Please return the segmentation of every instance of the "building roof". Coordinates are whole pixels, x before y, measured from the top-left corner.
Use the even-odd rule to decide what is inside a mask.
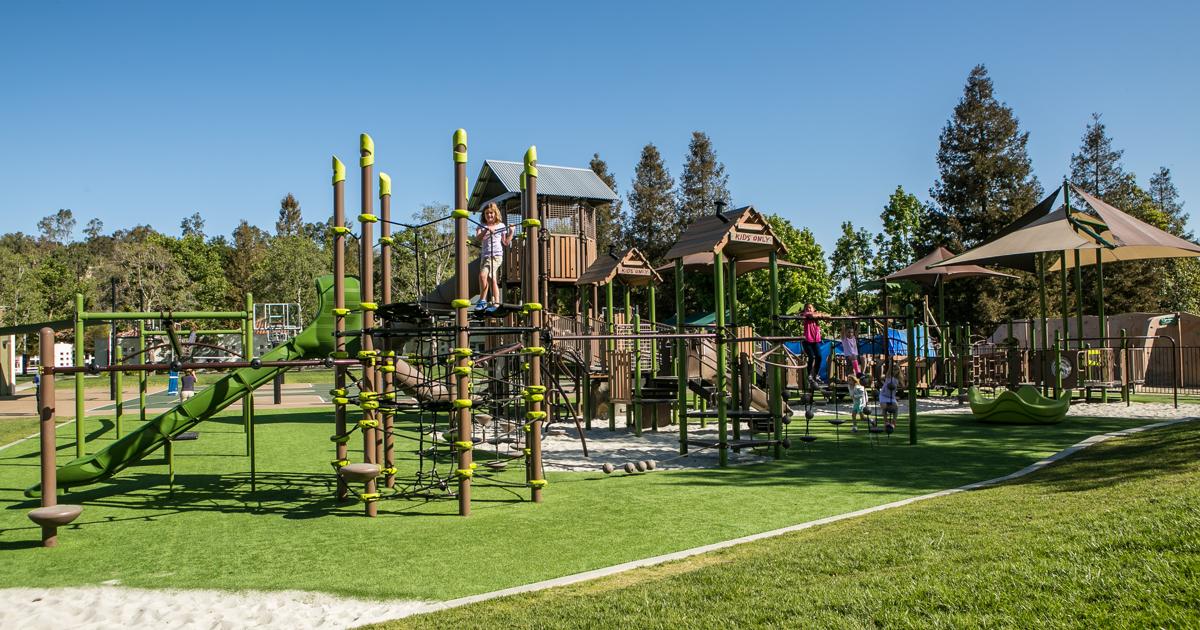
[[[600,256],[586,269],[577,282],[578,285],[607,284],[614,279],[620,280],[622,284],[629,286],[643,286],[653,283],[661,283],[662,279],[642,253],[635,248],[630,248],[623,254],[619,256],[612,253]]]
[[[786,247],[774,234],[765,218],[751,205],[720,214],[704,215],[688,226],[665,256],[666,261],[701,253],[713,254],[719,252],[736,259],[763,257],[773,250],[786,255]]]
[[[615,202],[619,198],[591,169],[538,164],[537,192],[539,196],[552,196],[603,202]],[[523,163],[495,160],[485,160],[468,200],[468,210],[477,211],[483,203],[501,196],[519,194],[521,174],[524,168]]]

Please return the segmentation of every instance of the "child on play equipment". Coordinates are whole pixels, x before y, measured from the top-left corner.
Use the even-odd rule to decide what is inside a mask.
[[[180,382],[180,396],[182,401],[186,401],[192,398],[196,392],[195,388],[198,381],[196,373],[194,369],[187,369],[181,377]]]
[[[855,377],[861,377],[862,370],[859,361],[857,342],[857,334],[856,336],[852,322],[846,322],[843,324],[840,342],[842,351],[848,371],[852,371]]]
[[[869,418],[864,413],[867,396],[866,390],[857,376],[850,376],[848,379],[849,391],[852,403],[852,432],[858,432],[857,423],[860,416],[869,422]]]
[[[885,425],[889,433],[894,429],[898,413],[897,394],[899,387],[896,368],[892,366],[883,381],[879,389],[878,400],[885,419]]]
[[[800,314],[803,319],[804,331],[802,345],[803,350],[807,358],[807,372],[810,383],[817,385],[823,384],[820,375],[821,362],[820,347],[822,340],[822,332],[818,323],[818,319],[829,315],[817,311],[812,303],[806,303]]]
[[[503,301],[499,280],[499,271],[503,263],[504,249],[511,245],[512,229],[504,224],[502,215],[496,203],[489,203],[484,208],[482,214],[482,225],[476,230],[476,238],[480,240],[481,248],[479,279],[480,297],[475,309],[481,311],[491,307],[488,297],[490,291],[497,306]]]

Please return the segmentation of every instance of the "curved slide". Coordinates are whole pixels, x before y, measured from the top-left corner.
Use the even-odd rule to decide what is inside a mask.
[[[238,369],[229,373],[190,399],[148,421],[144,425],[96,453],[72,461],[60,467],[57,472],[58,488],[67,488],[95,483],[109,478],[158,449],[168,440],[188,430],[273,380],[276,375],[289,368],[262,367]],[[316,280],[319,299],[318,317],[311,325],[291,340],[259,358],[264,361],[279,361],[326,358],[334,349],[333,276],[323,276]],[[347,277],[345,285],[346,305],[351,311],[346,322],[347,329],[361,328],[358,279]],[[38,496],[40,483],[25,490],[26,497]],[[407,376],[420,376],[407,373],[416,371],[410,367],[405,371]]]

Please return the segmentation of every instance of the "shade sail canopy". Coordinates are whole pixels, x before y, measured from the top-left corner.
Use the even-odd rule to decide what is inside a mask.
[[[930,265],[949,259],[955,256],[949,249],[940,246],[932,252],[907,267],[886,276],[887,281],[906,280],[932,286],[959,278],[988,276],[995,277],[1014,277],[1009,274],[991,270],[978,265],[970,264],[942,266],[930,269]]]
[[[1093,247],[1093,252],[1081,253],[1080,267],[1096,264],[1096,252],[1100,253],[1100,260],[1104,263],[1139,260],[1190,257],[1200,256],[1200,246],[1137,219],[1071,184],[1071,188],[1099,216],[1101,224],[1095,227],[1102,247]],[[1068,256],[1064,262],[1060,261],[1051,266],[1051,271],[1057,271],[1061,263],[1070,268],[1074,267],[1074,256]]]
[[[910,279],[903,279],[895,281],[885,281],[881,279],[874,279],[861,282],[853,286],[853,290],[862,291],[874,291],[883,290],[896,291],[908,288],[917,288],[918,284]]]
[[[683,257],[683,263],[685,271],[700,271],[711,269],[713,264],[713,255],[705,253],[695,253]],[[760,258],[742,259],[736,259],[736,272],[739,276],[745,273],[769,267],[769,257],[758,257]],[[811,267],[779,259],[777,263],[779,268],[800,269],[807,269]],[[669,262],[654,269],[661,274],[672,273],[675,266],[674,262]]]

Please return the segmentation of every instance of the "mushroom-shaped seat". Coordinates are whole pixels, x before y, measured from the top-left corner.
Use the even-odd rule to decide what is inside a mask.
[[[83,508],[78,505],[60,504],[58,505],[37,508],[29,512],[28,517],[29,519],[40,526],[47,527],[58,527],[67,525],[74,521],[81,513]]]
[[[381,468],[378,464],[362,463],[356,463],[347,465],[339,469],[339,473],[343,479],[349,482],[366,482],[374,479],[380,475]]]

